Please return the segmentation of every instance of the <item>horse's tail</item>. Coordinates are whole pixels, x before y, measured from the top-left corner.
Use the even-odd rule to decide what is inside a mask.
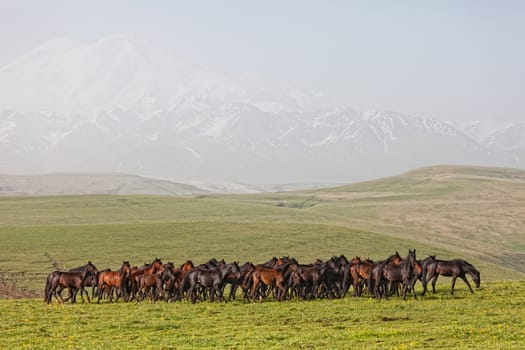
[[[44,300],[46,303],[50,303],[51,295],[51,275],[53,274],[49,274],[47,277],[46,282],[44,293]]]
[[[180,293],[181,297],[183,297],[185,292],[186,292],[189,290],[190,286],[190,280],[192,273],[190,270],[184,277],[179,289],[180,289]]]
[[[351,273],[350,268],[351,265],[346,265],[348,266],[345,266],[343,271],[342,288],[342,297],[344,298],[346,295],[353,281],[352,282],[352,277]]]
[[[52,299],[53,292],[56,290],[59,276],[58,275],[57,271],[56,271],[49,274],[46,281],[45,292],[45,300],[48,304],[51,303]]]
[[[424,259],[421,267],[422,271],[421,274],[422,274],[421,278],[422,284],[424,287],[425,288],[428,283],[427,279],[428,277],[428,273],[429,265],[435,263],[435,258],[431,258],[433,259]],[[433,270],[431,267],[431,271]]]

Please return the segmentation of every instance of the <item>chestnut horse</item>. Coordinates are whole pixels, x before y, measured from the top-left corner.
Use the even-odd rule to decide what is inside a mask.
[[[277,287],[277,294],[276,296],[279,301],[284,299],[286,294],[286,290],[284,284],[285,277],[284,276],[283,271],[269,268],[265,268],[258,266],[253,266],[254,271],[252,277],[253,281],[252,294],[252,298],[255,303],[255,296],[262,284],[271,287]],[[259,293],[259,301],[262,302],[263,297],[262,293]]]
[[[97,291],[98,297],[97,303],[99,303],[103,293],[106,289],[109,293],[109,301],[113,303],[113,290],[116,289],[117,293],[116,301],[118,301],[119,297],[122,296],[126,302],[128,297],[127,283],[131,272],[131,268],[128,261],[123,261],[121,268],[117,271],[106,270],[101,272],[99,275]]]

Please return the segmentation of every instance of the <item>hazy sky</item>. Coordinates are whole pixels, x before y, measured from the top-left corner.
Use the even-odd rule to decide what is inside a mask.
[[[494,119],[512,121],[525,120],[525,1],[223,1],[48,1],[0,0],[0,67],[45,41],[58,36],[66,36],[87,42],[116,33],[130,33],[153,44],[177,53],[181,58],[230,72],[258,72],[286,79],[300,86],[323,91],[342,104],[367,109],[385,109],[450,120]]]

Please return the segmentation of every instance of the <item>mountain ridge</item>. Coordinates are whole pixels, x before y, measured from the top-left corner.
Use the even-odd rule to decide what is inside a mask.
[[[299,89],[284,81],[255,74],[228,75],[176,59],[130,35],[116,35],[87,44],[79,44],[62,39],[49,42],[0,69],[0,170],[9,173],[105,172],[141,174],[160,178],[206,180],[232,183],[351,182],[399,173],[413,168],[443,163],[521,167],[525,166],[525,148],[520,137],[525,132],[525,128],[481,138],[472,126],[455,126],[437,119],[387,111],[359,110],[348,107],[328,107],[320,95]]]

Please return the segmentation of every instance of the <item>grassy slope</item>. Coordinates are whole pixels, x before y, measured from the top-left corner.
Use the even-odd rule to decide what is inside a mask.
[[[99,268],[116,268],[122,259],[129,259],[134,264],[141,264],[156,256],[178,263],[190,258],[198,262],[214,257],[229,259],[261,261],[275,255],[291,255],[305,261],[341,254],[368,256],[378,260],[398,250],[403,254],[408,248],[417,247],[419,258],[433,253],[443,258],[460,256],[474,263],[482,272],[484,281],[522,278],[524,241],[520,235],[524,230],[525,171],[492,168],[439,167],[422,169],[395,177],[326,190],[277,194],[185,198],[150,196],[75,196],[53,197],[16,197],[0,199],[0,279],[40,293],[45,275],[56,267],[69,268],[83,264],[90,258]]]
[[[304,193],[266,194],[251,198],[251,200],[272,205],[281,205],[293,207],[308,207],[311,215],[321,215],[330,219],[332,223],[338,223],[362,230],[381,233],[396,238],[412,240],[429,245],[438,249],[447,250],[453,254],[490,262],[525,274],[525,240],[522,235],[525,230],[525,170],[477,167],[441,166],[420,169],[398,176],[340,187]],[[237,201],[245,198],[236,197]]]

